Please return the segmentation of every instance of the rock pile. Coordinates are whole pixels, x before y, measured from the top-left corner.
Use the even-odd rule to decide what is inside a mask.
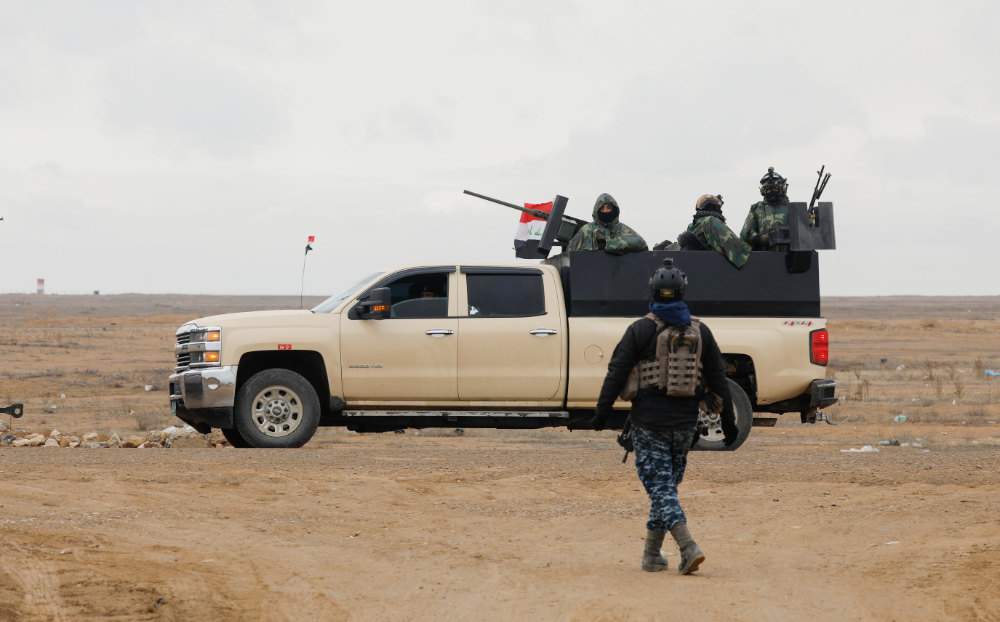
[[[173,447],[218,448],[231,446],[223,437],[221,432],[213,430],[210,434],[204,435],[189,426],[178,427],[174,426],[165,429],[133,434],[120,434],[116,432],[105,434],[90,432],[82,435],[64,434],[57,430],[51,430],[40,432],[28,432],[22,429],[12,429],[4,422],[0,422],[0,447],[113,448],[169,448]]]

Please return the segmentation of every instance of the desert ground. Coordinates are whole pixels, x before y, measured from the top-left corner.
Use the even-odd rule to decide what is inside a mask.
[[[986,373],[1000,370],[1000,298],[887,297],[823,299],[832,341],[830,371],[843,401],[825,412],[838,425],[801,425],[796,414],[782,415],[775,427],[757,427],[738,452],[692,452],[680,496],[693,534],[708,557],[695,576],[639,570],[648,504],[630,460],[625,464],[612,432],[446,430],[367,435],[326,428],[299,450],[250,450],[227,448],[216,434],[163,449],[0,447],[0,620],[693,620],[1000,620],[1000,379]],[[230,297],[149,295],[79,296],[0,294],[0,407],[23,402],[23,418],[0,417],[15,438],[32,434],[143,434],[173,425],[164,382],[172,367],[173,331],[187,319],[219,312],[300,306],[299,297]],[[679,560],[671,543],[665,543],[668,560]]]

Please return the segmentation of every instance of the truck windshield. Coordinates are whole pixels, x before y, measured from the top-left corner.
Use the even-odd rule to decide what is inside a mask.
[[[362,288],[377,278],[386,273],[383,272],[375,272],[361,279],[340,293],[330,297],[315,307],[311,309],[311,313],[329,313],[335,309],[342,303],[356,293]]]

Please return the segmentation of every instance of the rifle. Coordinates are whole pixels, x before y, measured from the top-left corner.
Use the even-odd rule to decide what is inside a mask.
[[[818,178],[808,209],[810,214],[814,214],[814,206],[816,202],[820,197],[825,188],[825,187],[831,176],[830,173],[823,174],[825,169],[825,165],[822,165],[820,171],[818,171]]]
[[[634,445],[632,437],[632,425],[629,417],[627,417],[623,425],[621,433],[618,436],[616,440],[621,447],[625,449],[625,453],[622,459],[622,463],[625,463],[630,452],[634,451]]]

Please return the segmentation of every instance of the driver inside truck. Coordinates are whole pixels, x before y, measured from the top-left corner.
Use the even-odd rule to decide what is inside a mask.
[[[440,295],[427,283],[422,282],[412,283],[409,289],[408,299],[423,298],[436,298]]]

